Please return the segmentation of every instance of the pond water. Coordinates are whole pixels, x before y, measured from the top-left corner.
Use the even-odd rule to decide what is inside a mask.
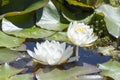
[[[85,50],[81,48],[79,48],[79,51],[80,61],[88,63],[94,65],[96,65],[100,63],[103,63],[109,60],[111,58],[108,56],[102,56],[96,52],[93,52],[89,50]]]

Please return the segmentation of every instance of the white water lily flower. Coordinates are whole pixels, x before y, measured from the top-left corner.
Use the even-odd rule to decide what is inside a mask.
[[[68,29],[67,34],[68,37],[71,42],[78,46],[85,47],[85,46],[89,46],[90,44],[90,43],[94,42],[97,38],[97,36],[94,36],[93,31],[93,29],[89,27],[90,26],[83,24],[85,23],[79,23],[75,21],[73,22],[71,22]]]
[[[50,42],[47,40],[46,41],[40,44],[41,43],[36,43],[36,48],[34,48],[34,52],[33,52],[29,50],[27,50],[28,54],[32,57],[38,61],[42,64],[47,65],[58,65],[65,62],[72,54],[73,52],[73,47],[69,46],[66,48],[66,43],[64,42],[65,43],[60,43],[56,41],[54,41],[54,40]]]

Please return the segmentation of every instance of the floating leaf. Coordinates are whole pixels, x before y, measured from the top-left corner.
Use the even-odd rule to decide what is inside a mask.
[[[20,31],[15,32],[11,32],[8,34],[16,35],[14,36],[25,38],[43,38],[48,37],[54,34],[56,32],[52,31],[51,31],[39,28],[35,27],[31,27],[33,28],[27,28]]]
[[[120,14],[119,14],[120,12],[120,8],[109,6],[111,5],[103,5],[97,9],[95,10],[98,12],[102,12],[104,15],[105,16],[104,19],[109,33],[113,35],[114,37],[118,38],[120,35]]]
[[[97,8],[104,4],[110,4],[111,0],[97,0],[95,4],[96,9]],[[92,1],[93,0],[91,0],[91,1]],[[114,0],[114,1],[115,1],[116,0]]]
[[[11,22],[18,27],[22,28],[26,28],[31,27],[35,24],[35,16],[34,18],[35,12],[29,12],[31,13],[27,13],[22,15],[17,15],[13,16],[5,17],[7,19]]]
[[[22,69],[17,69],[10,66],[6,63],[5,64],[0,66],[0,80],[33,80],[32,75],[33,74],[28,74],[16,75],[18,73],[22,71]]]
[[[92,6],[85,4],[77,0],[67,0],[68,3],[73,5],[78,6],[89,8],[92,8]],[[86,2],[87,2],[87,1],[86,0]]]
[[[105,76],[113,78],[115,80],[120,80],[120,63],[114,60],[109,60],[111,61],[101,64],[99,64],[99,68],[102,70],[101,74]]]
[[[22,75],[17,75],[10,78],[9,80],[35,80],[33,79],[31,74],[24,74]]]
[[[0,31],[0,47],[9,47],[7,48],[19,46],[21,43],[22,45],[22,41],[23,43],[25,39],[14,37],[7,35]]]
[[[36,24],[42,28],[50,30],[54,30],[59,31],[63,30],[68,27],[68,24],[64,24],[60,22],[60,16],[57,10],[51,1],[50,1],[47,6],[43,8],[43,11],[42,16],[38,22]],[[39,14],[37,14],[37,18],[39,19]]]
[[[7,33],[8,32],[15,31],[19,31],[23,29],[21,28],[19,28],[6,19],[4,17],[2,20],[2,31]]]
[[[19,15],[31,12],[40,8],[44,6],[48,3],[48,0],[18,0],[20,1],[13,0],[9,0],[6,4],[6,0],[2,0],[2,5],[0,5],[1,9],[0,15],[4,14],[2,15],[7,16]]]
[[[106,56],[112,56],[113,53],[115,49],[116,48],[112,46],[109,46],[105,47],[98,47],[98,52],[99,52]]]
[[[92,14],[89,16],[81,20],[75,20],[71,19],[65,15],[63,14],[62,14],[67,20],[71,22],[74,21],[78,21],[79,22],[88,24],[92,19],[95,14],[94,12],[93,14]]]
[[[79,76],[79,78],[75,80],[103,80],[103,77],[99,75],[86,75],[82,76]]]
[[[85,78],[85,74],[90,74],[99,72],[99,71],[95,66],[87,65],[89,64],[84,64],[84,66],[83,67],[77,66],[70,69],[64,70],[62,70],[55,68],[51,70],[49,70],[49,68],[41,70],[40,71],[36,76],[37,76],[38,80],[91,80],[91,79],[87,79],[87,77]],[[97,76],[96,79],[92,79],[93,80],[103,80],[99,78],[101,77],[98,78]],[[82,76],[83,74],[84,76],[84,77]]]
[[[0,63],[3,63],[12,61],[16,59],[19,55],[17,51],[13,51],[9,49],[5,48],[0,48]]]
[[[68,40],[66,32],[56,32],[55,34],[49,37],[48,37],[44,39],[53,40],[64,41],[70,43],[69,38]]]
[[[67,0],[66,1],[64,0],[60,1],[62,0],[56,1],[57,0],[52,0],[52,1],[54,4],[61,12],[63,14],[67,17],[73,20],[81,20],[86,18],[90,15],[93,14],[94,11],[93,8],[89,7],[85,7],[76,5],[72,5],[68,3],[70,2],[66,2]],[[76,2],[75,4],[79,4],[79,0],[77,3],[77,0],[76,1],[74,0],[70,0],[71,3]]]
[[[18,51],[26,51],[26,45],[25,44],[21,44],[20,46],[10,48],[11,50]]]

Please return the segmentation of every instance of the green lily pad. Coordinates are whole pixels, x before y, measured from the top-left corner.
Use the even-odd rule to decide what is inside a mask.
[[[56,32],[52,31],[51,31],[43,29],[37,27],[33,27],[31,28],[27,28],[20,31],[11,32],[8,34],[16,35],[14,36],[25,38],[45,38],[50,36],[54,34]]]
[[[21,44],[20,46],[10,48],[11,50],[18,51],[26,51],[26,49],[27,49],[25,44]]]
[[[2,31],[6,33],[13,31],[18,31],[23,29],[16,26],[11,22],[8,20],[4,18],[2,20]]]
[[[1,6],[0,4],[1,10],[0,15],[4,14],[2,15],[6,16],[10,16],[23,14],[28,13],[43,7],[44,6],[48,3],[48,0],[17,0],[19,1],[13,0],[2,0],[1,4],[2,2]]]
[[[0,66],[0,80],[33,80],[32,75],[33,74],[28,74],[16,75],[18,73],[22,71],[24,69],[17,69],[10,66],[6,63],[5,64]]]
[[[31,74],[22,74],[24,75],[19,75],[11,77],[9,80],[35,80],[33,79]]]
[[[103,13],[105,17],[104,18],[108,31],[110,34],[117,38],[120,36],[120,13],[119,15],[120,11],[120,8],[118,7],[113,7],[109,5],[104,5],[100,6],[97,10],[96,8],[96,12],[99,12],[97,13],[102,12]]]
[[[68,3],[72,5],[84,7],[88,8],[92,8],[93,7],[87,4],[85,4],[81,1],[73,0],[67,0]],[[83,1],[87,3],[89,0],[86,1],[86,0]]]
[[[55,34],[49,37],[48,37],[44,39],[52,40],[63,41],[69,43],[71,43],[68,38],[67,35],[67,33],[65,32],[56,32]]]
[[[100,72],[99,71],[95,66],[87,65],[89,64],[84,64],[82,67],[78,66],[65,70],[62,70],[55,68],[51,70],[48,68],[46,68],[42,70],[40,68],[40,72],[39,70],[38,74],[36,74],[36,78],[37,76],[38,80],[102,80],[102,76],[101,78],[100,76],[95,78],[94,76],[95,79],[91,79],[90,77],[87,79],[88,75],[87,77],[84,75],[89,74]]]
[[[61,11],[61,15],[62,14],[69,18],[73,20],[82,20],[86,18],[92,14],[93,14],[94,11],[92,7],[88,5],[84,4],[79,1],[75,0],[65,0],[67,1],[64,0],[60,1],[62,0],[55,1],[57,0],[52,0],[52,1],[57,8]],[[79,7],[78,5],[79,3]],[[85,7],[86,6],[88,7]]]
[[[22,41],[23,43],[25,39],[14,37],[8,35],[0,31],[0,47],[8,47],[9,48],[19,46],[21,43],[22,45]]]
[[[16,59],[16,57],[17,59],[19,55],[17,51],[13,51],[9,49],[5,48],[0,48],[0,63],[3,63],[12,61]]]
[[[105,76],[113,78],[115,80],[120,80],[120,63],[114,60],[111,60],[107,62],[102,64],[99,64],[99,68],[102,70],[101,74]]]
[[[68,24],[64,24],[60,22],[60,15],[57,10],[56,8],[50,0],[48,4],[45,8],[44,6],[42,16],[42,17],[38,15],[40,15],[38,11],[37,17],[37,21],[38,20],[36,24],[38,25],[36,26],[41,26],[39,27],[50,30],[61,31],[68,27]]]
[[[106,56],[112,56],[113,55],[115,50],[114,46],[107,46],[105,47],[98,47],[98,52],[101,53]]]
[[[31,12],[31,13],[24,14],[22,15],[18,15],[6,17],[2,19],[2,23],[1,26],[2,24],[2,29],[4,32],[9,32],[13,30],[15,30],[13,31],[17,30],[21,29],[19,30],[26,28],[28,28],[34,26],[35,21],[34,20],[34,16],[35,12]],[[4,31],[5,30],[7,29],[7,31]]]
[[[63,14],[64,18],[66,18],[68,21],[73,22],[71,21],[76,21],[82,23],[86,23],[86,24],[90,23],[90,22],[94,16],[96,14],[94,13],[89,16],[81,20],[75,20],[70,18]]]

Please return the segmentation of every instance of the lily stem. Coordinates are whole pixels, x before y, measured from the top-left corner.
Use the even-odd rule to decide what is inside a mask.
[[[120,50],[119,48],[120,44],[120,35],[117,40],[117,42],[114,47],[115,47],[116,50]]]
[[[75,53],[76,61],[79,61],[79,57],[78,59],[79,55],[79,46],[75,46]]]

